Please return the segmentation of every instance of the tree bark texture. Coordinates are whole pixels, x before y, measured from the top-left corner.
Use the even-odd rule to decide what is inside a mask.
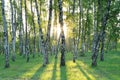
[[[6,1],[2,0],[2,16],[4,29],[4,46],[5,60],[5,68],[8,68],[10,66],[9,61],[9,57],[8,44],[8,32],[7,28],[8,28],[5,14],[5,2]]]

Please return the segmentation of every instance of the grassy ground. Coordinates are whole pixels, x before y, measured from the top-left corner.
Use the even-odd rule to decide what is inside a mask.
[[[14,79],[21,80],[120,80],[120,51],[112,51],[110,52],[105,54],[105,61],[101,63],[98,56],[98,66],[93,68],[91,66],[91,53],[86,53],[86,56],[82,57],[78,57],[78,58],[75,64],[74,62],[73,64],[72,59],[72,55],[71,53],[67,53],[66,56],[66,65],[65,67],[61,67],[59,66],[60,60],[60,56],[55,60],[53,56],[49,56],[50,62],[46,67],[42,67],[42,56],[38,57],[37,55],[33,60],[32,55],[30,58],[30,62],[28,63],[26,63],[26,59],[25,59],[21,56],[17,55],[17,57],[16,62],[12,62],[10,59],[10,68],[6,69],[4,67],[4,55],[0,55],[0,80],[16,80]]]

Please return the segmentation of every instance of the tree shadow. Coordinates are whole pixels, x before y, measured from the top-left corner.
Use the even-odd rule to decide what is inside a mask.
[[[57,63],[57,59],[55,59],[53,69],[52,76],[51,80],[56,80],[56,73]]]
[[[31,78],[30,80],[38,80],[39,79],[46,68],[48,66],[44,67],[43,66],[39,67],[39,68]]]
[[[66,71],[67,73],[66,69],[66,66],[60,66],[60,80],[67,80],[67,76]]]
[[[76,61],[77,66],[83,74],[84,74],[87,79],[88,80],[92,80],[88,75]]]

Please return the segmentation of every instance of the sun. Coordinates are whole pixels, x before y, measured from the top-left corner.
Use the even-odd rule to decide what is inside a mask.
[[[65,38],[67,37],[67,27],[65,23],[63,26],[63,27]],[[59,38],[61,31],[60,25],[58,25],[57,28],[57,38]]]

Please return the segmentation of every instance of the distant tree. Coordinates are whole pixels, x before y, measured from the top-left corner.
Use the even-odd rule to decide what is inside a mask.
[[[11,51],[12,55],[12,61],[15,61],[15,55],[16,51],[15,53],[16,48],[15,50],[16,46],[15,48],[16,40],[16,15],[15,4],[15,0],[12,2],[12,0],[10,0],[11,11],[12,15],[11,13],[11,17],[12,31],[12,53]],[[14,2],[14,6],[13,4]]]
[[[34,14],[32,6],[33,0],[31,0],[31,7],[32,19],[32,23],[34,31],[34,39],[33,44],[34,42],[34,47],[33,58],[35,57],[36,49],[36,29],[34,19]]]
[[[28,41],[28,31],[27,33],[28,29],[27,18],[27,5],[26,0],[24,0],[25,8],[25,31],[26,35],[25,40],[25,51],[27,59],[27,62],[29,62],[29,55],[28,48],[29,50]]]
[[[20,21],[19,32],[19,45],[20,47],[19,46],[20,50],[20,54],[21,56],[24,52],[23,51],[23,27],[22,14],[22,0],[20,0],[20,13],[19,14],[20,18],[19,16]]]
[[[73,40],[73,49],[74,47],[73,54],[73,62],[77,61],[76,60],[77,54],[77,47],[75,37],[74,35]],[[73,23],[75,23],[75,18],[74,20],[75,15],[74,17],[75,9],[75,4],[76,0],[73,0],[73,13],[72,11],[73,19]],[[73,35],[75,32],[75,28],[73,28]]]

